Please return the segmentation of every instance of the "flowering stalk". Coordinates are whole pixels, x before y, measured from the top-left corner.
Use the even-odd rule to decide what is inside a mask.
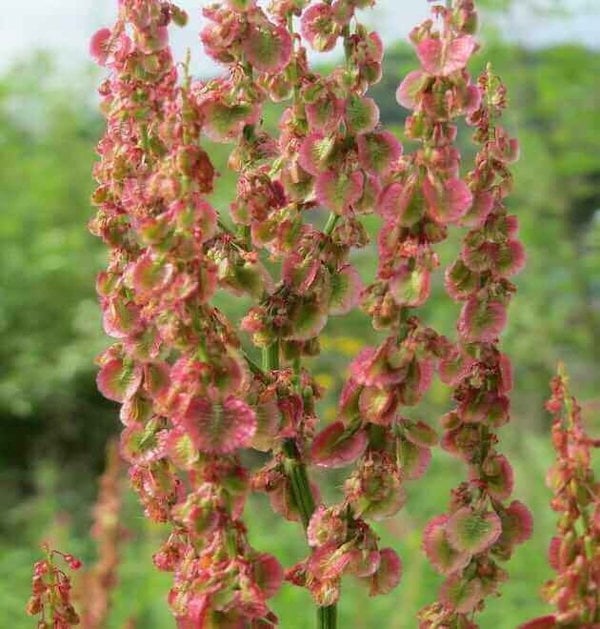
[[[345,314],[358,302],[360,282],[357,272],[347,261],[351,248],[364,246],[368,241],[360,216],[374,211],[384,179],[402,150],[398,141],[379,126],[379,111],[374,101],[365,95],[367,88],[381,77],[382,44],[376,33],[370,32],[357,22],[355,11],[370,2],[339,2],[331,4],[316,3],[306,9],[301,16],[301,33],[314,50],[330,50],[341,37],[345,54],[345,65],[335,69],[327,79],[306,71],[292,105],[282,116],[280,145],[284,160],[281,166],[280,179],[289,197],[309,209],[311,205],[330,209],[330,216],[321,234],[311,225],[303,225],[298,246],[289,252],[283,262],[283,278],[305,310],[303,328],[293,326],[292,341],[304,341],[304,346],[283,341],[297,371],[302,354],[313,352],[311,338],[320,332],[327,320],[326,314]],[[400,570],[399,560],[391,549],[378,550],[378,539],[358,509],[352,509],[348,501],[331,507],[323,506],[316,495],[317,508],[307,522],[308,542],[312,549],[311,555],[288,571],[288,580],[308,588],[319,605],[332,609],[339,598],[341,579],[344,574],[353,574],[363,581],[372,594],[388,592],[398,583]],[[287,465],[306,459],[323,467],[338,467],[348,464],[360,455],[366,443],[365,434],[356,423],[348,427],[338,420],[311,439],[315,421],[310,410],[313,401],[304,398],[304,428],[297,434],[293,446],[288,440],[283,453],[288,454]],[[263,472],[264,486],[276,487],[277,461]]]
[[[510,362],[498,349],[498,337],[506,323],[506,308],[515,288],[508,278],[520,270],[524,262],[523,247],[517,239],[517,218],[507,213],[503,202],[511,187],[511,176],[507,166],[517,157],[517,143],[496,123],[506,104],[504,87],[488,67],[476,85],[466,85],[463,92],[472,104],[467,111],[467,122],[476,128],[474,139],[481,147],[475,159],[475,168],[466,176],[472,202],[459,221],[471,229],[465,237],[460,257],[446,271],[446,288],[452,298],[463,303],[458,324],[459,342],[440,363],[440,377],[453,388],[456,407],[443,418],[442,447],[468,464],[469,479],[453,491],[449,512],[431,519],[424,532],[424,550],[435,568],[446,577],[440,592],[440,601],[420,611],[421,626],[475,627],[474,614],[483,608],[484,598],[496,592],[506,574],[495,561],[509,559],[515,546],[530,537],[532,525],[531,514],[519,500],[506,504],[513,490],[513,471],[506,457],[497,451],[495,430],[509,421],[509,395],[512,385]],[[438,9],[444,23],[441,32],[432,33],[426,24],[417,45],[427,75],[438,68],[441,58],[446,68],[435,81],[446,102],[453,102],[446,85],[469,77],[455,62],[474,46],[469,34],[475,22],[472,2],[457,1],[448,9]],[[413,78],[416,84],[424,79]]]
[[[376,550],[376,538],[365,521],[371,518],[377,520],[394,515],[405,502],[404,481],[422,476],[430,460],[432,447],[437,441],[437,434],[425,421],[408,419],[401,408],[416,406],[427,390],[439,359],[445,356],[452,344],[420,321],[416,310],[428,300],[431,273],[439,264],[434,246],[446,237],[448,226],[459,221],[472,206],[472,193],[459,176],[459,153],[453,145],[456,134],[455,118],[474,112],[479,105],[478,90],[471,85],[464,67],[477,46],[470,34],[474,21],[472,7],[460,4],[456,13],[436,6],[433,11],[446,25],[444,44],[432,32],[430,20],[411,34],[424,69],[408,74],[397,93],[399,104],[414,111],[406,123],[406,137],[421,144],[412,155],[402,156],[402,148],[393,135],[378,128],[358,137],[358,158],[374,189],[370,205],[383,218],[378,240],[379,262],[376,281],[364,291],[363,305],[377,330],[389,329],[389,335],[378,348],[365,348],[350,365],[350,377],[342,393],[337,421],[318,434],[312,446],[313,460],[325,467],[340,467],[359,459],[356,468],[345,484],[345,499],[339,506],[317,511],[309,528],[315,531],[319,571],[326,565],[334,577],[357,568],[350,558],[358,549],[367,560],[360,568],[372,594],[390,591],[400,580],[401,563],[393,549]],[[345,527],[356,536],[350,543]],[[328,567],[337,560],[337,571]]]
[[[557,535],[551,539],[548,552],[550,565],[557,575],[545,584],[542,591],[543,598],[555,607],[556,612],[533,620],[521,625],[521,629],[548,629],[556,627],[595,627],[600,625],[600,594],[598,587],[600,580],[600,482],[596,479],[591,463],[593,448],[600,448],[600,439],[593,439],[586,433],[580,406],[569,391],[567,374],[561,364],[557,375],[551,382],[552,395],[545,408],[553,415],[552,438],[556,459],[548,474],[547,482],[554,495],[550,505],[560,516],[557,527]]]
[[[259,302],[242,321],[242,328],[252,334],[252,341],[263,351],[263,372],[256,374],[256,399],[266,402],[259,416],[260,427],[252,446],[273,451],[273,459],[255,475],[254,486],[267,491],[277,512],[291,519],[300,519],[309,530],[317,496],[306,472],[310,443],[316,422],[314,399],[320,392],[310,374],[302,368],[302,358],[318,351],[317,337],[327,322],[328,314],[345,314],[357,301],[360,285],[357,272],[346,262],[350,248],[366,244],[364,229],[355,214],[370,211],[377,193],[377,178],[366,175],[359,161],[357,137],[369,134],[377,124],[378,112],[372,100],[363,96],[369,84],[380,78],[382,47],[378,37],[353,21],[358,2],[316,3],[302,11],[307,2],[276,2],[270,7],[275,23],[292,30],[294,16],[300,16],[301,34],[295,34],[291,56],[284,36],[273,76],[257,63],[257,53],[243,36],[247,31],[243,23],[258,11],[253,4],[210,11],[211,24],[201,36],[209,54],[221,62],[244,68],[241,76],[255,78],[254,84],[275,101],[292,100],[281,118],[276,160],[270,152],[270,140],[255,122],[247,126],[229,163],[239,174],[236,201],[231,205],[232,217],[254,251],[266,250],[272,261],[281,261],[281,280],[272,286],[265,285]],[[319,607],[319,625],[333,627],[341,573],[334,576],[335,587],[299,565],[288,573],[290,581],[310,588]],[[301,36],[317,50],[329,50],[342,37],[347,61],[327,79],[309,70]],[[331,210],[324,229],[304,219],[308,211],[321,207]],[[282,420],[273,421],[273,410],[278,410]],[[228,33],[224,51],[223,33]],[[260,99],[261,91],[256,89],[254,96]],[[260,140],[260,152],[253,148]]]
[[[46,558],[35,563],[32,581],[32,594],[27,604],[26,610],[29,615],[38,616],[37,629],[67,629],[80,623],[80,619],[71,602],[71,577],[56,564],[56,556],[60,557],[72,570],[78,570],[82,564],[78,559],[69,554],[65,554],[56,550],[52,550],[45,544],[42,548],[45,554]]]
[[[258,114],[246,119],[241,133],[235,139],[232,133],[215,137],[218,141],[238,140],[228,165],[238,173],[236,201],[231,205],[231,216],[243,241],[230,242],[244,251],[246,274],[240,273],[239,254],[222,254],[214,259],[224,270],[223,275],[230,278],[228,287],[234,291],[249,287],[259,302],[242,323],[242,328],[252,333],[255,344],[262,349],[262,372],[255,369],[252,396],[257,409],[258,428],[252,444],[257,449],[275,452],[274,466],[281,479],[279,484],[289,497],[290,507],[306,527],[314,509],[314,499],[298,440],[303,438],[295,424],[300,424],[302,415],[310,411],[307,395],[302,396],[302,389],[314,387],[308,375],[301,372],[299,339],[313,336],[289,320],[295,316],[289,312],[289,305],[295,302],[297,318],[304,316],[302,299],[286,281],[284,261],[282,280],[276,285],[263,267],[259,273],[249,274],[248,263],[260,264],[259,252],[265,249],[274,263],[290,251],[293,238],[302,231],[301,211],[304,205],[302,198],[291,199],[277,176],[277,143],[262,129]],[[267,97],[280,101],[292,95],[295,107],[306,63],[303,48],[294,48],[288,29],[300,7],[283,3],[271,7],[273,21],[253,3],[232,4],[227,7],[209,7],[204,13],[211,21],[201,36],[207,54],[228,67],[227,93],[230,102],[251,103],[258,113]],[[318,625],[331,628],[335,622],[335,609],[319,606]],[[295,364],[293,380],[281,364],[282,353]],[[223,98],[217,91],[208,89],[207,99]],[[261,488],[260,473],[253,486]],[[279,414],[285,419],[282,427]]]
[[[180,628],[224,624],[262,623],[268,627],[277,620],[265,602],[277,591],[283,575],[276,558],[250,548],[242,518],[249,478],[239,459],[238,450],[250,444],[257,427],[256,413],[244,400],[251,380],[234,329],[221,312],[208,303],[218,286],[226,284],[211,253],[214,243],[223,238],[218,229],[216,211],[204,197],[213,190],[215,170],[198,140],[217,126],[219,102],[206,102],[204,84],[193,85],[187,76],[180,82],[168,47],[167,24],[186,21],[184,13],[171,4],[151,1],[123,0],[114,29],[102,29],[92,40],[92,53],[112,71],[102,88],[108,131],[98,148],[102,158],[95,171],[100,186],[93,197],[100,209],[91,227],[112,249],[108,271],[100,275],[98,283],[106,331],[119,341],[100,357],[99,389],[109,398],[123,403],[120,417],[126,427],[121,438],[121,452],[130,465],[130,479],[152,520],[170,523],[171,535],[153,559],[158,568],[175,573],[169,601]],[[249,104],[238,108],[245,115],[254,109]]]

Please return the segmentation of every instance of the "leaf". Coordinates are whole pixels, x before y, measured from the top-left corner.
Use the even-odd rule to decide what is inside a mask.
[[[308,340],[317,336],[326,325],[328,316],[327,312],[328,304],[328,296],[324,296],[327,301],[321,302],[316,295],[300,300],[295,304],[290,315],[290,331],[283,337],[289,340],[294,340],[301,341]]]
[[[360,395],[363,387],[356,382],[352,377],[348,377],[345,382],[342,389],[339,400],[338,417],[349,421],[359,417],[360,413],[359,404]]]
[[[104,66],[111,51],[111,43],[112,33],[109,28],[102,28],[95,32],[90,41],[89,48],[89,53],[100,66]]]
[[[475,362],[473,358],[467,354],[461,351],[460,347],[454,346],[445,355],[443,359],[439,362],[438,371],[441,381],[448,386],[454,387],[469,374]]]
[[[145,424],[141,424],[133,423],[126,427],[121,434],[120,441],[120,452],[125,461],[138,465],[155,461],[165,456],[164,443],[163,437],[166,431],[161,431],[157,420],[153,419]]]
[[[398,390],[398,396],[401,403],[407,406],[413,406],[418,403],[424,394],[429,389],[434,373],[434,364],[432,360],[425,359],[420,361],[413,359],[406,367],[404,380]]]
[[[381,191],[381,178],[377,175],[367,173],[366,177],[364,178],[363,187],[360,199],[354,204],[353,208],[356,214],[365,213],[371,214],[377,206]]]
[[[446,291],[452,299],[461,301],[468,298],[479,286],[479,274],[474,272],[460,259],[459,259],[446,269],[444,280]]]
[[[336,132],[344,112],[345,104],[343,100],[328,94],[327,97],[318,98],[315,102],[305,104],[306,117],[309,127],[311,131],[319,131],[326,134]]]
[[[496,270],[504,277],[510,277],[518,273],[524,268],[526,261],[526,256],[524,248],[521,242],[516,240],[511,240],[500,245],[496,260]]]
[[[178,468],[184,470],[191,470],[199,458],[199,452],[189,434],[180,428],[176,428],[169,431],[164,444],[169,457]]]
[[[403,475],[407,478],[413,480],[420,478],[425,472],[430,463],[432,455],[430,448],[419,446],[406,439],[400,438],[397,441],[397,452],[398,464],[401,469]]]
[[[219,503],[216,493],[212,486],[206,483],[197,489],[189,493],[183,501],[174,506],[171,513],[174,520],[183,524],[185,528],[198,535],[204,537],[209,537],[219,525],[220,520],[218,507]]]
[[[351,559],[347,568],[347,574],[351,574],[360,578],[370,577],[375,573],[379,566],[381,558],[379,550],[370,550],[355,548],[349,552]],[[363,583],[368,583],[368,579],[364,579]]]
[[[482,226],[492,210],[494,205],[494,198],[492,193],[486,190],[482,191],[477,191],[473,193],[473,201],[471,207],[461,219],[460,224],[469,227],[480,227]]]
[[[527,506],[518,500],[513,500],[508,507],[499,513],[502,523],[502,534],[498,541],[502,544],[508,544],[511,546],[523,543],[531,537],[533,530],[533,517]]]
[[[414,422],[406,420],[403,423],[404,433],[407,439],[416,445],[426,448],[430,448],[437,444],[438,438],[436,431],[423,421],[418,421]]]
[[[352,361],[350,365],[350,372],[353,379],[359,384],[381,388],[397,383],[402,378],[393,372],[382,352],[376,348],[370,347],[364,347]]]
[[[271,398],[266,400],[257,402],[254,408],[257,422],[257,428],[251,443],[252,447],[261,451],[268,451],[274,446],[274,439],[277,433],[281,419],[280,413],[275,399]]]
[[[200,194],[195,193],[187,196],[186,203],[177,201],[170,206],[170,210],[175,216],[178,228],[184,231],[192,229],[196,230],[200,229],[202,242],[206,242],[215,236],[217,229],[217,213],[213,206]]]
[[[246,103],[237,103],[232,105],[228,105],[217,100],[211,100],[202,104],[201,110],[204,116],[204,122],[203,130],[210,139],[216,142],[228,142],[233,140],[241,134],[244,126],[254,124],[257,122],[259,115],[259,107],[254,104]]]
[[[171,280],[175,272],[173,265],[160,260],[156,258],[147,250],[133,265],[129,270],[129,279],[131,287],[136,291],[136,295],[143,298],[148,298],[152,293],[161,291]]]
[[[119,417],[123,424],[127,426],[133,423],[145,423],[154,415],[154,409],[151,401],[143,396],[136,392],[136,394],[124,400],[119,412]]]
[[[503,455],[488,456],[482,467],[482,475],[481,479],[485,482],[485,488],[491,497],[500,501],[507,499],[512,493],[514,486],[514,472],[507,458]],[[479,474],[474,468],[471,472],[473,479],[478,478]]]
[[[141,331],[142,325],[140,319],[139,309],[133,302],[127,302],[120,295],[116,297],[108,300],[103,305],[103,326],[106,333],[113,338],[122,339],[135,335]]]
[[[373,459],[368,459],[366,465],[347,480],[345,487],[347,500],[351,505],[354,514],[363,518],[378,521],[394,516],[406,502],[406,492],[403,486],[400,474],[396,466],[392,464],[388,466],[378,466],[376,463],[369,467],[369,462],[373,462]]]
[[[404,183],[394,182],[385,187],[379,197],[377,206],[377,210],[384,218],[394,222],[398,222],[402,225],[408,227],[413,225],[422,218],[425,209],[422,195],[415,179],[413,178]]]
[[[382,388],[365,386],[360,393],[358,404],[360,411],[360,416],[365,420],[369,422],[381,425],[389,425],[393,418],[393,414],[397,407],[398,401],[393,388]]]

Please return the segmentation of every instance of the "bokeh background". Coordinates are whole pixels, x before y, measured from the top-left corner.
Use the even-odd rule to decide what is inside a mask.
[[[115,405],[103,400],[95,390],[93,357],[106,345],[94,293],[94,275],[106,261],[102,245],[85,231],[92,212],[89,202],[94,146],[102,131],[94,88],[101,75],[87,59],[87,38],[114,16],[116,0],[23,0],[2,6],[0,42],[0,515],[0,626],[18,629],[35,625],[23,614],[33,562],[44,539],[92,564],[97,550],[89,532],[98,476],[104,467],[106,443],[119,429]],[[509,205],[520,216],[522,238],[528,250],[528,265],[517,281],[519,292],[511,308],[504,346],[515,364],[514,422],[503,430],[504,446],[517,470],[517,496],[532,506],[537,520],[534,538],[519,550],[509,566],[511,579],[500,599],[490,601],[480,626],[510,629],[546,609],[538,596],[539,586],[551,575],[544,556],[555,518],[549,510],[544,475],[552,460],[548,419],[542,407],[558,359],[565,361],[592,431],[600,432],[600,10],[595,2],[582,0],[487,0],[484,9],[483,48],[473,69],[475,73],[488,58],[508,85],[511,104],[506,124],[521,140],[522,157],[515,170],[516,186]],[[449,489],[461,478],[461,466],[440,452],[425,477],[410,487],[407,508],[377,529],[383,539],[399,549],[405,566],[402,583],[392,595],[372,601],[349,580],[341,604],[341,628],[415,628],[415,610],[434,599],[439,580],[419,552],[421,525],[447,502]],[[170,578],[153,570],[150,557],[165,532],[145,522],[133,496],[124,489],[123,523],[128,532],[108,627],[173,628],[164,599]],[[383,82],[372,91],[381,106],[383,120],[401,134],[404,112],[393,100],[397,83],[415,64],[414,54],[404,40],[409,28],[428,12],[426,0],[387,0],[367,20],[382,31],[388,44]],[[312,364],[328,393],[320,408],[325,421],[335,416],[334,402],[350,358],[373,337],[367,319],[359,314],[344,320],[332,319],[325,331],[322,356]],[[300,529],[273,518],[259,497],[247,509],[253,545],[278,554],[289,566],[306,552]],[[307,593],[286,585],[274,602],[284,628],[302,629],[314,626]],[[182,2],[193,20],[175,44],[180,53],[189,45],[197,75],[217,71],[201,55],[197,41],[200,2]],[[451,335],[457,311],[444,295],[439,276],[424,318]],[[222,174],[214,204],[225,210],[233,181],[225,166],[227,147],[211,147]],[[448,390],[436,384],[420,412],[432,423],[449,406]],[[372,251],[363,252],[356,260],[366,277],[375,268]],[[330,493],[335,495],[344,475],[327,480]],[[335,63],[335,54],[314,61],[326,65]],[[244,304],[231,301],[229,311],[240,313]],[[450,242],[441,259],[450,260],[453,246]],[[275,123],[277,110],[271,110],[266,124]]]

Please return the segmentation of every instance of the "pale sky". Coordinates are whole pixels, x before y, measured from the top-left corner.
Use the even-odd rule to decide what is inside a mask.
[[[110,25],[115,13],[117,0],[0,0],[0,70],[7,67],[13,61],[38,48],[56,51],[63,62],[77,68],[88,62],[87,43],[91,34],[100,27]],[[565,4],[574,8],[581,7],[585,2],[588,8],[579,11],[574,17],[557,19],[534,19],[522,7],[528,3],[518,0],[519,8],[503,26],[502,30],[507,37],[536,46],[558,41],[577,41],[595,47],[600,46],[600,2],[587,0],[566,0]],[[427,15],[428,7],[427,0],[379,0],[375,9],[362,11],[363,21],[376,26],[387,41],[404,38],[411,27]],[[188,45],[192,50],[195,66],[208,71],[210,67],[200,53],[197,36],[200,25],[200,7],[209,0],[181,0],[177,3],[188,11],[191,19],[187,27],[174,38],[176,50],[181,53]]]

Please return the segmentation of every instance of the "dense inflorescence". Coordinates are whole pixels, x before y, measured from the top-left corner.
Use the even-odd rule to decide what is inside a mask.
[[[215,171],[199,140],[207,125],[224,91],[215,91],[217,104],[205,98],[205,86],[179,79],[168,45],[167,28],[171,21],[184,21],[184,14],[169,3],[121,1],[117,24],[94,38],[93,49],[101,62],[109,67],[110,75],[101,88],[108,131],[98,146],[101,159],[95,172],[99,185],[93,199],[100,208],[91,229],[110,246],[109,268],[97,279],[106,332],[119,341],[101,356],[98,386],[107,397],[122,403],[120,416],[125,427],[121,439],[121,453],[130,465],[130,478],[151,520],[170,523],[173,532],[153,560],[160,569],[174,572],[175,581],[168,599],[181,627],[214,623],[275,622],[266,604],[281,582],[282,572],[276,558],[250,548],[241,515],[249,488],[248,472],[239,461],[239,449],[249,445],[257,429],[256,411],[244,400],[252,381],[232,325],[208,302],[223,280],[211,253],[219,234],[216,211],[205,197],[213,190]],[[240,104],[242,124],[252,109]]]
[[[521,629],[548,629],[562,627],[580,627],[591,628],[600,626],[600,483],[593,472],[592,457],[595,448],[600,448],[600,439],[594,439],[588,435],[583,419],[581,407],[569,391],[568,380],[563,368],[559,368],[559,373],[551,382],[552,395],[545,408],[553,415],[552,438],[556,459],[547,476],[547,484],[554,494],[550,506],[559,516],[556,535],[550,541],[548,552],[549,563],[557,575],[545,584],[542,590],[542,597],[555,608],[556,612],[522,624]]]
[[[439,369],[441,379],[452,388],[456,407],[443,417],[441,446],[468,466],[468,479],[453,491],[449,511],[431,520],[424,530],[424,550],[435,568],[446,577],[440,591],[439,601],[421,611],[421,626],[475,627],[474,614],[483,608],[484,598],[498,592],[498,587],[508,576],[496,561],[509,559],[516,545],[523,542],[531,535],[532,519],[528,509],[519,501],[508,502],[513,490],[513,470],[506,457],[498,452],[496,430],[509,421],[509,395],[512,385],[511,362],[498,348],[498,338],[506,323],[506,308],[516,287],[508,279],[522,268],[524,261],[523,247],[517,238],[517,218],[507,212],[504,201],[513,184],[508,165],[518,157],[518,144],[496,123],[506,105],[505,88],[488,67],[475,85],[468,83],[468,74],[456,64],[456,57],[474,49],[469,33],[475,20],[471,2],[460,2],[454,11],[442,10],[443,28],[436,38],[419,30],[417,49],[424,67],[450,65],[445,75],[440,68],[438,81],[448,81],[460,71],[458,93],[467,95],[466,122],[475,128],[474,142],[481,147],[475,158],[475,167],[465,178],[471,202],[459,218],[461,224],[469,227],[458,259],[445,271],[445,282],[448,295],[463,304],[457,325],[458,343],[446,352]],[[400,94],[410,93],[410,87],[425,79],[414,77],[406,79]],[[440,51],[448,53],[445,62],[437,62]],[[447,98],[448,103],[461,100],[456,96]]]
[[[169,47],[168,27],[186,22],[186,14],[168,1],[120,0],[117,23],[93,36],[90,52],[110,73],[99,89],[108,129],[98,146],[96,213],[90,229],[110,248],[109,263],[97,280],[105,331],[117,341],[99,357],[98,387],[106,397],[122,404],[120,450],[148,519],[170,525],[169,537],[153,559],[158,568],[175,574],[169,602],[180,627],[269,627],[279,621],[267,605],[284,579],[309,589],[318,607],[320,627],[334,627],[342,576],[351,574],[364,583],[371,595],[389,593],[400,581],[401,561],[392,548],[382,548],[370,522],[395,515],[405,502],[404,482],[424,475],[438,437],[430,424],[403,411],[420,403],[436,372],[453,388],[457,407],[444,418],[442,446],[468,463],[470,479],[454,492],[450,510],[427,525],[423,547],[434,565],[446,578],[439,603],[422,612],[422,626],[473,626],[472,614],[505,576],[492,557],[506,559],[531,531],[530,515],[522,503],[505,504],[512,491],[512,472],[507,459],[496,451],[495,429],[508,422],[509,362],[496,345],[514,287],[508,278],[522,267],[524,255],[516,236],[517,224],[502,203],[511,186],[508,165],[516,156],[516,144],[495,122],[505,104],[503,87],[489,70],[474,85],[465,67],[477,47],[474,3],[464,0],[433,8],[433,17],[410,33],[422,68],[408,75],[397,90],[398,103],[411,111],[403,135],[418,148],[407,156],[398,138],[380,125],[378,105],[366,93],[381,77],[383,46],[380,37],[358,21],[357,10],[374,5],[373,0],[273,0],[267,9],[254,0],[230,0],[204,7],[205,26],[199,37],[206,53],[225,69],[222,76],[204,81],[191,78],[187,64],[176,66]],[[335,422],[319,427],[315,402],[322,392],[305,362],[320,351],[319,336],[331,316],[346,314],[359,305],[387,336],[378,346],[365,348],[351,363]],[[250,491],[266,492],[276,514],[303,523],[310,556],[284,572],[277,559],[250,546],[242,514]],[[440,266],[436,248],[455,224],[469,227],[459,259],[445,273],[449,295],[463,303],[456,345],[425,324],[418,312],[429,298],[432,273]],[[227,165],[236,175],[235,199],[227,209],[214,207],[210,197],[218,174],[205,148],[208,141],[232,145]],[[377,275],[365,288],[349,254],[369,243],[362,216],[379,216]],[[352,465],[339,503],[327,506],[309,477],[309,465],[334,468]],[[461,178],[461,157],[455,143],[459,118],[474,126],[480,148],[473,171]],[[249,298],[253,303],[237,327],[213,302],[222,292]],[[332,51],[339,44],[345,61],[324,76],[310,67],[308,52]],[[277,131],[263,124],[265,104],[283,103]],[[249,469],[241,455],[249,447],[264,453],[260,470]],[[254,361],[255,347],[263,354],[261,366]]]

